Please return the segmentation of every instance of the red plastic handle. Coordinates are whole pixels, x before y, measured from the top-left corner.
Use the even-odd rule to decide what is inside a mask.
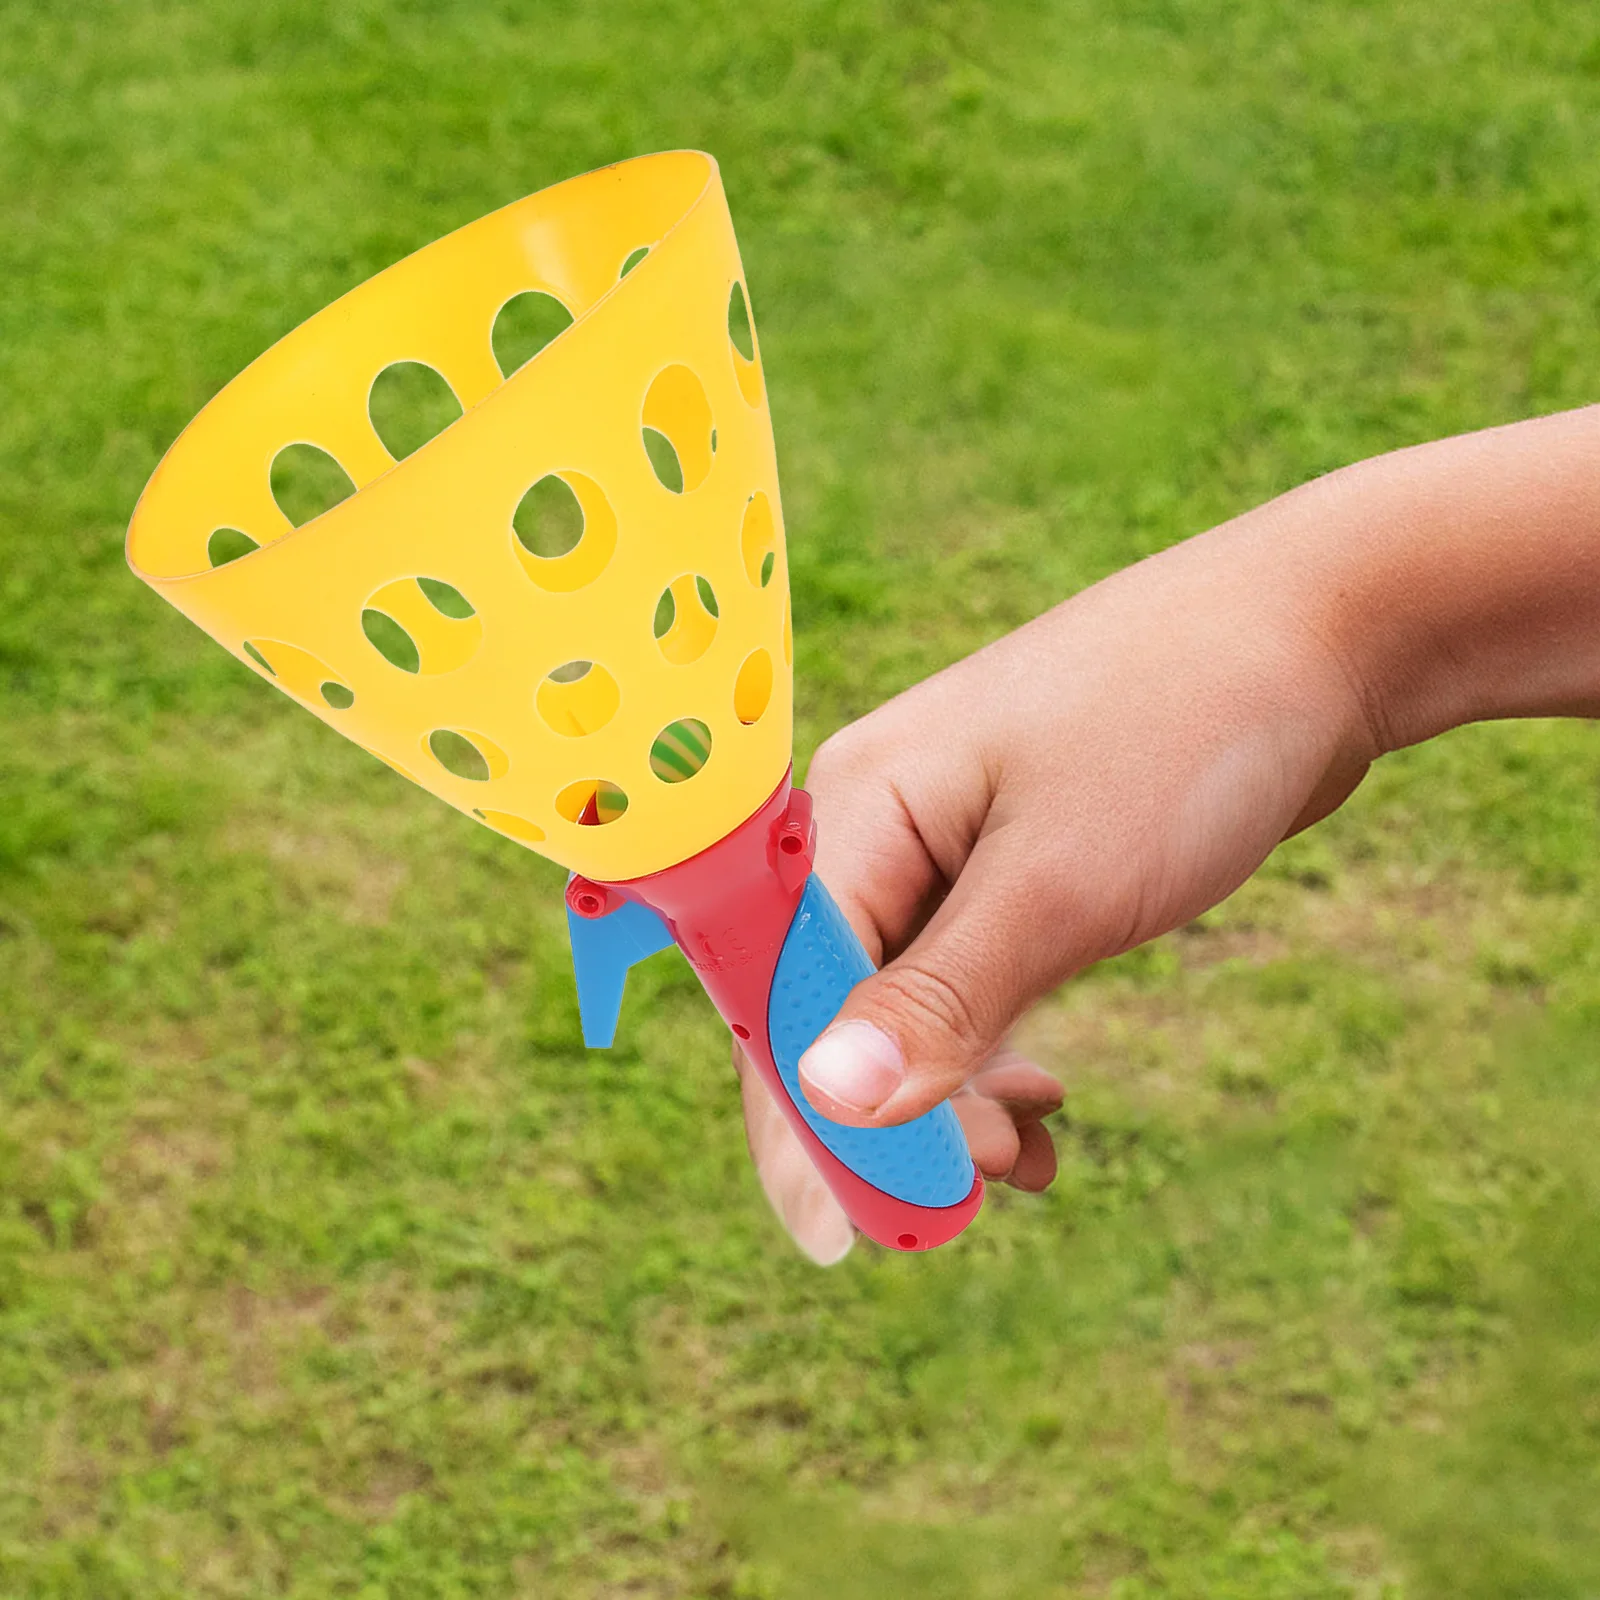
[[[568,905],[581,917],[600,915],[614,893],[645,904],[665,921],[717,1008],[778,1103],[818,1171],[855,1226],[872,1240],[893,1250],[914,1251],[934,1248],[961,1233],[981,1207],[984,1187],[975,1167],[970,1192],[957,1204],[938,1207],[918,1205],[883,1192],[844,1165],[821,1142],[787,1092],[773,1055],[767,1020],[774,973],[812,865],[815,837],[810,797],[786,776],[772,796],[737,830],[693,858],[648,877],[602,886],[574,877],[567,890]]]

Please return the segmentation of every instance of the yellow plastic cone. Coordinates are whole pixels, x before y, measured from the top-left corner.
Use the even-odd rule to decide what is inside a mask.
[[[594,880],[629,880],[685,860],[728,834],[774,791],[791,760],[792,670],[782,518],[770,422],[735,237],[715,161],[699,152],[644,157],[559,184],[471,224],[372,278],[283,339],[219,393],[172,447],[147,486],[129,528],[127,558],[139,577],[283,691],[415,782],[515,840]],[[464,409],[458,421],[397,462],[370,417],[373,383],[394,363],[420,363],[440,373]],[[293,444],[313,444],[339,462],[356,492],[297,529],[273,497],[273,461]],[[528,290],[556,298],[573,322],[520,370],[501,372],[491,337],[502,308]],[[518,530],[519,506],[564,499],[582,536],[563,554],[536,554]]]

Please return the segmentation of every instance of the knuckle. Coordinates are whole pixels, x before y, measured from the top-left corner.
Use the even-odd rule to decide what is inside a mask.
[[[880,975],[880,991],[886,994],[893,1009],[909,1020],[918,1035],[942,1035],[952,1040],[961,1055],[985,1047],[988,1035],[987,1022],[964,988],[934,969],[895,964]]]
[[[837,782],[850,774],[856,765],[851,728],[846,728],[830,736],[816,749],[808,769],[807,784],[814,789],[819,783],[825,785]]]
[[[878,713],[871,714],[834,732],[816,748],[807,771],[807,787],[814,789],[820,784],[825,786],[857,782],[881,773],[885,748],[881,727],[875,730],[873,725]]]

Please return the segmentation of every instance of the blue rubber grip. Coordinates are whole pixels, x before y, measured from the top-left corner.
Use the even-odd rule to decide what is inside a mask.
[[[769,1037],[776,1066],[790,1097],[818,1138],[838,1160],[880,1191],[912,1204],[930,1207],[951,1206],[966,1198],[974,1182],[974,1169],[959,1121],[947,1102],[909,1123],[877,1130],[842,1126],[819,1114],[806,1100],[798,1075],[799,1057],[835,1017],[851,989],[875,969],[820,879],[814,874],[808,879],[777,964],[769,1005]]]

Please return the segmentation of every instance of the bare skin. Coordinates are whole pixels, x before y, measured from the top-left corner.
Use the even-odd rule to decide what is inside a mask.
[[[1053,1077],[1005,1048],[1007,1032],[1032,1004],[1075,973],[1185,923],[1233,892],[1282,840],[1338,808],[1379,756],[1472,720],[1545,715],[1600,716],[1600,406],[1404,450],[1340,470],[1104,580],[842,730],[818,750],[807,777],[819,824],[818,870],[882,970],[862,983],[800,1064],[807,1097],[831,1118],[860,1127],[900,1124],[951,1096],[987,1177],[1037,1191],[1054,1178],[1055,1155],[1042,1121],[1063,1097]],[[803,1251],[821,1263],[842,1258],[852,1233],[754,1073],[740,1070],[751,1150],[768,1197]]]

